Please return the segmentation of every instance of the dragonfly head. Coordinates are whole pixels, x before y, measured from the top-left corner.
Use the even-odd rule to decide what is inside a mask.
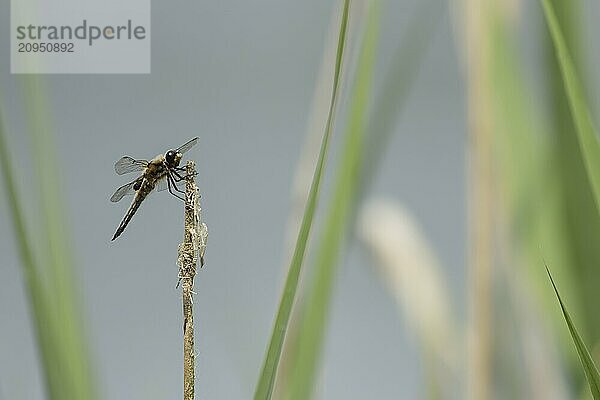
[[[166,152],[165,156],[165,160],[169,167],[178,167],[180,163],[183,154],[174,150],[170,150]]]

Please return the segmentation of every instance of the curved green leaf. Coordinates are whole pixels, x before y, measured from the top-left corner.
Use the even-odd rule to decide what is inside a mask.
[[[275,322],[270,342],[254,397],[255,400],[270,399],[272,395],[277,369],[285,336],[289,323],[291,310],[293,305],[298,285],[299,276],[318,199],[320,184],[333,124],[340,83],[341,67],[345,45],[350,1],[345,0],[344,4],[337,50],[332,93],[327,122],[316,167],[295,248]]]
[[[378,40],[380,0],[372,0],[369,9],[356,76],[350,105],[349,118],[344,147],[336,173],[335,188],[328,211],[323,234],[318,247],[315,262],[315,272],[306,301],[305,314],[301,324],[297,350],[297,358],[292,372],[290,386],[286,398],[296,400],[310,399],[315,385],[315,378],[323,342],[328,313],[330,306],[338,260],[347,230],[353,220],[351,211],[359,193],[360,175],[364,149],[364,137],[366,133],[368,104],[371,91],[375,54]]]
[[[559,301],[562,312],[573,340],[587,380],[591,390],[594,400],[600,400],[600,375],[596,366],[583,340],[577,330],[572,320],[560,295],[556,285],[551,275],[548,267],[546,265],[546,269],[556,295]]]

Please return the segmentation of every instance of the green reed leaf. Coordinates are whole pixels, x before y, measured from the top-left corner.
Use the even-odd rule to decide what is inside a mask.
[[[579,357],[594,400],[600,400],[600,375],[591,355],[576,328],[559,293],[557,287],[549,270],[548,266],[546,266],[546,270],[560,304],[561,310],[576,348]]]
[[[371,90],[376,49],[378,41],[380,1],[374,0],[370,3],[355,82],[351,96],[349,115],[350,120],[347,128],[344,147],[339,164],[336,170],[335,188],[328,211],[323,234],[318,247],[315,263],[315,275],[309,290],[298,340],[297,357],[291,377],[289,391],[286,395],[288,399],[297,400],[309,399],[314,389],[319,356],[321,352],[329,307],[331,300],[339,256],[346,232],[352,221],[351,211],[359,193],[360,181],[359,177],[363,158],[364,138],[366,132],[368,107]]]
[[[284,289],[275,321],[271,338],[261,373],[254,396],[255,400],[271,399],[274,384],[283,344],[290,318],[291,311],[297,291],[299,277],[318,200],[320,185],[334,121],[334,117],[340,85],[341,68],[346,40],[350,0],[345,0],[344,4],[337,49],[332,92],[327,122],[305,210],[302,220],[291,263],[286,280]]]

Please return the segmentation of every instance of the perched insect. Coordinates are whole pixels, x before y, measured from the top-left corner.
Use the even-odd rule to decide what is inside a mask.
[[[184,153],[197,143],[198,137],[192,139],[180,147],[174,150],[169,150],[163,155],[159,155],[149,161],[145,160],[137,160],[125,155],[115,163],[115,172],[120,175],[133,172],[143,172],[142,175],[131,182],[118,188],[110,198],[111,202],[117,202],[127,195],[135,195],[135,196],[128,210],[111,240],[115,240],[124,230],[148,194],[154,190],[159,191],[167,189],[172,194],[180,199],[185,200],[182,196],[185,192],[177,186],[184,181],[184,177],[180,174],[185,171],[185,168],[179,166]]]

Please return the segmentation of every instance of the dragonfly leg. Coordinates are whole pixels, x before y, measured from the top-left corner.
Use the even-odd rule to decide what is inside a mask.
[[[175,177],[169,174],[169,176],[171,179],[172,186],[174,190],[182,194],[185,194],[185,191],[181,189],[177,186],[177,182],[181,182],[182,181],[175,178]]]
[[[176,182],[179,182],[185,179],[185,176],[182,176],[176,169],[172,169],[171,172],[173,174],[172,177]]]
[[[172,171],[176,182],[178,182],[186,178],[187,174],[183,176],[180,174],[178,173],[180,172],[184,172],[187,170],[186,169],[182,167],[178,167],[176,168],[172,168],[171,171]],[[199,172],[195,171],[193,176],[197,176]]]
[[[178,182],[184,180],[187,176],[187,174],[183,175],[183,176],[180,174],[178,173],[182,171],[178,169],[176,170],[173,169],[172,172],[174,176],[176,182]],[[194,176],[197,176],[198,174],[197,170],[194,174]]]
[[[170,193],[181,200],[185,201],[185,197],[184,199],[181,195],[178,195],[175,191],[182,193],[186,193],[178,189],[174,181],[173,182],[173,177],[169,174],[167,174],[167,179],[168,189]],[[173,190],[173,186],[175,190],[174,192]]]

